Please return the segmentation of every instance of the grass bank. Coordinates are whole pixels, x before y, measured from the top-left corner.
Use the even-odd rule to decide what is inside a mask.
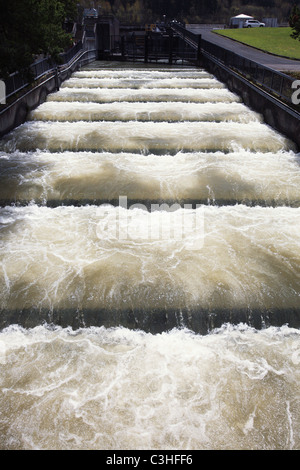
[[[245,28],[235,29],[215,30],[216,33],[227,37],[248,45],[257,48],[266,52],[293,59],[300,59],[300,41],[291,38],[290,35],[292,30],[288,27],[280,27],[276,28]]]

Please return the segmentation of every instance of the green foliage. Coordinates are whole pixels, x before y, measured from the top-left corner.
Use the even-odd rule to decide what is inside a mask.
[[[270,28],[266,27],[267,28],[246,28],[230,29],[216,30],[217,34],[234,39],[235,40],[273,54],[294,59],[300,59],[300,48],[298,43],[291,38],[291,27]]]
[[[84,7],[101,6],[100,11],[105,14],[114,14],[121,22],[130,23],[135,23],[139,22],[150,23],[162,21],[164,14],[168,20],[176,19],[190,23],[223,23],[228,24],[231,17],[241,13],[250,14],[260,20],[265,17],[273,17],[277,18],[279,22],[287,22],[294,2],[296,0],[187,0],[96,0],[92,2],[89,0],[81,0],[80,2]]]
[[[289,20],[290,27],[291,27],[293,31],[291,35],[292,38],[300,40],[300,10],[298,6],[296,5],[294,5]]]
[[[291,13],[295,0],[153,0],[12,0],[0,0],[0,76],[3,78],[8,74],[17,70],[26,71],[36,55],[43,54],[49,55],[54,61],[59,61],[59,53],[70,45],[70,36],[64,32],[63,25],[65,18],[76,18],[78,10],[77,1],[81,8],[100,7],[100,14],[114,14],[122,23],[133,24],[154,23],[158,21],[162,21],[165,14],[167,20],[175,19],[189,23],[222,23],[229,24],[230,17],[240,13],[249,14],[259,19],[266,17],[277,17],[279,22],[288,21],[290,13],[293,31],[292,37],[300,39],[300,16],[298,7]]]
[[[231,16],[243,13],[250,14],[260,19],[264,17],[277,17],[279,22],[287,22],[292,7],[295,0],[197,0],[140,0],[135,8],[139,9],[139,13],[146,23],[162,19],[165,14],[169,20],[174,18],[178,20],[184,20],[190,23],[207,22],[228,23]],[[105,13],[113,13],[122,21],[126,19],[122,16],[124,11],[129,11],[128,7],[134,0],[104,0],[94,3],[101,5],[101,11]],[[80,0],[86,6],[92,3],[88,0]]]
[[[59,60],[59,53],[70,45],[70,36],[63,30],[63,23],[67,17],[74,18],[77,13],[76,0],[9,0],[0,0],[0,74],[3,78],[8,74],[18,70],[27,73],[29,65],[31,64],[35,55],[44,54],[48,55],[55,61]]]

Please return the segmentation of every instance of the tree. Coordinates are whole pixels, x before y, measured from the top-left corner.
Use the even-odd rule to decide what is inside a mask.
[[[63,25],[66,18],[74,18],[77,13],[77,7],[76,0],[9,0],[0,0],[0,75],[4,78],[10,73],[17,71],[26,72],[33,60],[35,55],[44,54],[50,56],[53,60],[57,61],[61,52],[70,45],[70,35],[64,31]]]
[[[295,39],[299,39],[300,41],[300,11],[297,5],[295,4],[293,7],[289,20],[290,27],[291,27],[293,31],[291,35],[292,38]]]

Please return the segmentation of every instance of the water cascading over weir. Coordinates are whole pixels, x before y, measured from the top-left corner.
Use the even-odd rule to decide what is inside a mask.
[[[202,333],[226,323],[245,322],[258,328],[267,325],[299,325],[300,207],[300,179],[299,162],[292,143],[263,123],[259,115],[248,108],[211,75],[199,68],[113,64],[95,63],[76,73],[31,114],[28,121],[1,140],[1,319],[1,328],[15,322],[28,328],[44,322],[77,328],[90,325],[121,326],[155,332],[183,326]]]
[[[185,450],[214,449],[299,449],[299,406],[300,182],[299,159],[294,144],[265,124],[261,116],[249,109],[215,77],[196,67],[95,62],[74,73],[62,86],[28,116],[27,121],[0,140],[0,436],[0,449],[80,450],[166,449],[170,458],[182,448],[191,461],[193,457]]]

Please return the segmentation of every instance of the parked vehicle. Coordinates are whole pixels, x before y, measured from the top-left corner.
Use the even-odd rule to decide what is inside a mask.
[[[250,20],[246,20],[243,27],[247,28],[254,27],[265,27],[265,23],[262,23],[257,20],[256,20],[248,19]]]

